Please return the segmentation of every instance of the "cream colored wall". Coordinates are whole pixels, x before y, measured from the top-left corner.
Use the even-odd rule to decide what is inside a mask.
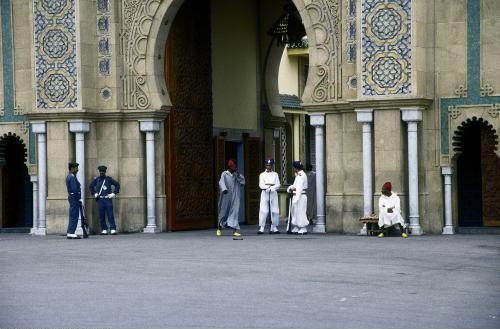
[[[27,19],[32,18],[32,12],[29,0],[23,0],[19,1],[11,1],[12,5],[12,33],[14,53],[14,77],[15,99],[15,106],[19,106],[23,108],[24,112],[28,112],[32,110],[34,102],[34,93],[33,82],[34,70],[32,64],[33,63],[32,38],[26,36],[32,36],[32,25],[27,23]]]
[[[415,89],[413,93],[416,97],[430,98],[434,97],[434,47],[435,41],[434,0],[429,1],[413,2],[414,7],[412,23],[412,34],[415,36],[412,45],[412,56],[415,60],[413,62],[413,84]]]
[[[357,124],[355,112],[337,113],[327,114],[325,123],[326,129],[326,141],[325,145],[326,149],[326,195],[325,199],[326,209],[326,227],[328,232],[349,233],[356,233],[360,230],[359,219],[362,215],[363,207],[362,180],[362,163],[361,142],[362,136],[361,127]]]
[[[455,95],[454,91],[461,85],[466,86],[467,54],[467,31],[466,14],[467,0],[445,0],[443,1],[435,1],[436,23],[436,55],[435,66],[437,97],[449,97]]]
[[[481,14],[481,79],[483,85],[488,84],[493,87],[495,95],[500,95],[500,12],[500,1],[496,0],[482,0]]]
[[[296,56],[289,56],[286,49],[286,47],[281,59],[278,80],[279,90],[280,94],[299,95],[299,85],[298,81],[299,73],[298,71],[299,67],[299,58]]]
[[[219,128],[231,128],[257,130],[258,126],[259,103],[258,76],[258,63],[257,12],[256,4],[252,2],[244,2],[228,0],[214,0],[212,4],[211,18],[212,22],[212,84],[213,106],[213,126]]]

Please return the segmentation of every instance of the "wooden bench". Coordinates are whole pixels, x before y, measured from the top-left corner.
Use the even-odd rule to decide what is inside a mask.
[[[382,232],[378,225],[378,216],[374,215],[373,216],[365,217],[360,218],[360,222],[364,225],[366,225],[366,232],[367,236],[370,236],[377,235]]]

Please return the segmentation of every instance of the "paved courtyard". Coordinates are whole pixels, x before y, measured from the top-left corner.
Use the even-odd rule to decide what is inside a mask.
[[[333,235],[308,235],[301,237],[285,235],[255,235],[253,227],[247,227],[243,241],[233,241],[228,231],[224,237],[216,238],[213,230],[150,234],[124,234],[116,236],[93,236],[86,240],[68,240],[61,236],[33,237],[23,234],[0,234],[0,328],[406,328],[500,328],[500,235],[421,236],[404,239]]]

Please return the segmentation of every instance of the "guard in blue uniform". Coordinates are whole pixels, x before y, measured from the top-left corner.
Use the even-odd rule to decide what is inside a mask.
[[[81,185],[76,176],[79,169],[79,164],[75,162],[70,162],[68,165],[69,172],[66,178],[66,183],[68,195],[69,209],[69,221],[67,231],[67,239],[80,239],[80,236],[76,235],[75,231],[77,227],[79,215],[80,203],[82,202],[81,197]]]
[[[107,167],[102,165],[98,167],[99,175],[92,180],[89,186],[90,193],[94,196],[98,204],[99,218],[101,229],[101,235],[108,234],[108,226],[106,222],[105,216],[106,214],[109,224],[110,234],[115,235],[117,234],[113,208],[112,198],[119,193],[120,189],[119,183],[109,176],[106,176]]]

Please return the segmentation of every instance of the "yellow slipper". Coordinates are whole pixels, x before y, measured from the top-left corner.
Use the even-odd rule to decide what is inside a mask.
[[[217,229],[216,232],[216,236],[221,236],[222,235],[222,231],[219,229]]]
[[[408,238],[408,235],[406,233],[402,233],[401,236],[403,238]]]
[[[384,238],[384,233],[380,233],[378,236],[378,238]]]

